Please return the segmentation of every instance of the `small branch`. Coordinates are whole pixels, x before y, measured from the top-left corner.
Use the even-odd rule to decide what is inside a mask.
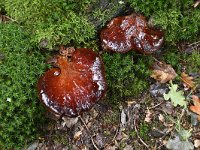
[[[137,136],[142,144],[148,149],[149,149],[149,147],[142,139],[139,135],[136,125],[136,119],[134,119],[134,126]]]
[[[13,19],[6,15],[0,15],[2,18],[2,22],[4,18],[5,19],[8,19],[5,21],[9,21],[9,20],[14,22],[18,22],[17,21]]]
[[[163,103],[165,102],[163,101],[149,108],[150,109],[148,110],[153,109],[159,106]]]
[[[192,43],[187,46],[190,46],[195,45],[200,43],[200,41],[198,41],[193,43]]]
[[[184,110],[183,108],[180,116],[180,120],[181,120],[185,113],[185,109]]]
[[[119,129],[116,129],[116,132],[112,140],[113,141],[115,141],[117,135],[119,131]]]
[[[153,57],[153,58],[156,62],[160,62],[157,58]]]
[[[100,150],[99,149],[95,143],[93,137],[92,138],[91,133],[85,122],[81,116],[78,116],[83,124],[84,124],[85,127],[88,132],[93,145],[94,146],[96,150]]]

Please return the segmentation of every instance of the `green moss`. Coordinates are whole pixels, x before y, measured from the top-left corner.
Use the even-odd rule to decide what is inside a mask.
[[[109,124],[118,124],[119,120],[119,118],[120,114],[119,109],[112,109],[111,113],[109,115],[105,115],[105,117],[103,119],[104,123]]]
[[[3,149],[12,149],[10,148],[20,149],[31,141],[36,138],[40,127],[44,121],[43,113],[43,109],[40,105],[37,97],[36,90],[36,83],[38,78],[43,72],[46,66],[43,62],[44,58],[37,49],[32,50],[32,46],[30,44],[30,40],[23,29],[16,25],[12,24],[0,24],[0,52],[3,57],[0,64],[0,116],[0,147]]]
[[[150,130],[150,126],[146,123],[145,122],[141,122],[139,125],[139,133],[140,137],[146,141],[147,140],[149,140],[149,135],[148,134]]]
[[[117,0],[104,1],[88,0],[76,1],[78,0],[54,0],[50,1],[42,0],[0,0],[0,11],[6,12],[14,20],[17,25],[11,24],[0,24],[0,92],[0,149],[19,149],[37,137],[39,125],[43,123],[43,109],[39,104],[36,92],[36,83],[38,78],[43,72],[46,66],[43,62],[45,58],[36,47],[40,46],[49,49],[62,45],[93,48],[95,51],[99,51],[100,47],[97,34],[105,25],[109,21],[115,16],[126,14],[125,9],[126,3],[122,4]],[[166,45],[170,45],[161,59],[172,65],[179,75],[181,72],[181,68],[184,63],[188,64],[187,72],[198,72],[200,61],[199,52],[195,52],[190,55],[181,53],[178,49],[170,46],[180,41],[184,40],[189,40],[193,41],[199,38],[200,23],[199,8],[194,9],[191,5],[193,4],[193,0],[179,0],[175,2],[171,0],[170,1],[158,0],[153,1],[147,0],[128,0],[131,6],[137,11],[142,13],[148,18],[152,18],[153,24],[157,27],[161,28],[165,31]],[[125,100],[131,97],[135,97],[148,87],[148,80],[150,73],[149,67],[152,61],[152,57],[130,52],[126,54],[116,54],[105,52],[102,55],[105,66],[106,75],[108,84],[107,101],[113,104],[117,104],[120,100]],[[142,122],[139,126],[139,133],[142,138],[147,139],[148,126]],[[104,118],[108,123],[117,120],[117,113],[111,118]],[[63,138],[57,140],[62,143]]]
[[[194,51],[193,53],[189,55],[185,55],[185,61],[187,65],[188,63],[186,70],[187,68],[187,70],[189,73],[194,72],[199,72],[200,68],[200,52],[198,51]]]
[[[129,135],[133,138],[137,138],[137,134],[135,130],[133,130],[129,132]]]
[[[167,63],[172,65],[172,66],[176,71],[179,75],[180,75],[182,71],[182,67],[185,66],[186,68],[186,72],[189,73],[195,73],[199,71],[200,65],[200,54],[199,52],[194,50],[195,51],[191,54],[187,54],[182,52],[175,47],[169,47],[165,49],[167,50],[166,51],[163,56],[162,59],[163,60]]]
[[[167,1],[163,0],[156,0],[152,1],[150,0],[146,0],[141,2],[141,0],[129,0],[129,1],[131,5],[136,11],[141,12],[147,17],[152,17],[154,25],[156,25],[160,27],[165,30],[165,35],[166,41],[171,43],[172,44],[178,42],[176,41],[185,40],[194,40],[199,39],[198,34],[200,31],[200,19],[199,15],[200,13],[200,9],[198,8],[194,9],[191,5],[195,2],[192,0],[179,0],[175,1],[171,0]]]
[[[61,0],[44,1],[36,0],[5,0],[4,4],[6,10],[9,15],[19,23],[26,27],[32,34],[32,41],[36,43],[40,43],[41,46],[51,48],[55,46],[60,44],[67,45],[72,43],[76,46],[87,41],[95,35],[95,31],[93,26],[88,22],[86,17],[84,17],[84,12],[86,11],[88,4],[93,0],[83,0],[78,2],[75,0],[71,0],[67,1]]]
[[[72,144],[70,143],[69,142],[67,139],[66,133],[61,130],[62,131],[57,130],[59,131],[55,131],[57,132],[53,134],[52,137],[53,142],[56,143],[65,145],[65,147],[69,148],[67,149],[72,149]]]
[[[89,18],[90,21],[95,25],[97,30],[98,30],[105,26],[105,24],[109,21],[114,17],[120,14],[121,12],[123,13],[125,12],[122,12],[125,6],[125,3],[120,3],[119,0],[105,0],[101,1],[95,1],[92,5],[92,9],[88,15],[90,15]]]
[[[183,54],[181,54],[181,52],[175,47],[169,47],[165,49],[166,51],[163,56],[162,58],[164,61],[165,62],[168,64],[169,64],[175,69],[178,74],[182,73],[181,72],[183,58]]]
[[[107,99],[108,97],[109,102],[113,103],[117,103],[122,100],[124,100],[129,97],[134,97],[141,93],[144,89],[148,87],[148,81],[146,80],[149,76],[150,74],[149,65],[151,62],[151,56],[145,56],[131,52],[130,53],[124,54],[116,54],[104,53],[103,56],[103,61],[104,61],[107,80],[108,86]]]

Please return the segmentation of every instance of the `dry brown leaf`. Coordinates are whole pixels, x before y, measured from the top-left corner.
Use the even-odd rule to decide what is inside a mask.
[[[75,141],[79,139],[80,139],[81,135],[82,135],[82,131],[79,131],[75,133],[74,138]]]
[[[191,111],[199,115],[198,118],[199,121],[200,119],[200,98],[198,96],[194,95],[192,96],[193,104],[195,105],[192,105],[189,107]]]
[[[66,116],[64,116],[62,117],[63,121],[62,125],[63,127],[66,126],[69,128],[70,128],[75,125],[78,121],[78,117],[74,118],[70,118]]]
[[[106,146],[105,146],[104,150],[116,150],[118,147],[114,145],[115,146],[108,145]]]
[[[181,73],[181,78],[184,83],[185,86],[189,88],[194,89],[195,87],[195,82],[193,81],[193,77],[190,76],[184,72]]]
[[[137,102],[136,101],[128,100],[130,101],[126,101],[126,102],[129,108],[130,107],[134,104]]]
[[[152,119],[152,114],[150,110],[148,109],[146,113],[145,120],[143,121],[150,123]]]
[[[158,119],[159,117],[159,121],[164,122],[165,120],[164,116],[161,114],[160,113]]]
[[[154,63],[152,67],[153,71],[152,75],[150,76],[153,78],[158,81],[162,83],[165,83],[169,81],[174,79],[177,75],[175,71],[172,67],[171,65],[167,64],[164,62],[162,62],[158,61]]]
[[[194,141],[194,145],[196,148],[200,147],[200,139],[195,139]]]

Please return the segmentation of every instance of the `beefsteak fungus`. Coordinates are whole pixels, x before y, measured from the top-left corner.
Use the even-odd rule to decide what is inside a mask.
[[[102,46],[105,50],[122,53],[124,53],[133,49],[140,52],[141,53],[147,54],[151,54],[152,53],[160,48],[164,40],[163,34],[164,33],[159,30],[152,29],[147,26],[147,22],[145,18],[141,15],[136,14],[132,14],[132,15],[120,17],[115,18],[110,21],[105,29],[102,30],[100,35]]]
[[[39,79],[38,84],[39,99],[45,104],[47,108],[53,112],[59,115],[65,115],[69,117],[75,117],[83,112],[88,110],[98,101],[104,96],[106,91],[107,87],[103,65],[102,61],[99,55],[90,49],[81,48],[77,49],[72,48],[62,49],[60,55],[57,55],[52,59],[54,63],[54,68],[49,70]]]

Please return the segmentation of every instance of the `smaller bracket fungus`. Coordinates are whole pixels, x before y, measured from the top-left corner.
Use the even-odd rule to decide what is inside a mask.
[[[147,22],[145,18],[141,15],[136,14],[132,14],[132,15],[120,17],[115,18],[110,21],[105,29],[102,30],[100,35],[102,46],[105,50],[116,52],[123,53],[130,51],[131,49],[135,49],[135,50],[145,54],[150,54],[159,49],[163,43],[164,39],[163,34],[163,32],[159,30],[152,29],[147,26]]]
[[[64,115],[70,117],[75,117],[83,112],[88,110],[98,101],[104,96],[106,91],[107,87],[103,65],[102,61],[99,55],[90,49],[82,48],[77,49],[71,48],[66,48],[68,49],[61,48],[60,55],[56,55],[52,60],[55,67],[49,70],[39,79],[38,84],[38,91],[39,97],[42,102],[49,110],[59,115]]]

